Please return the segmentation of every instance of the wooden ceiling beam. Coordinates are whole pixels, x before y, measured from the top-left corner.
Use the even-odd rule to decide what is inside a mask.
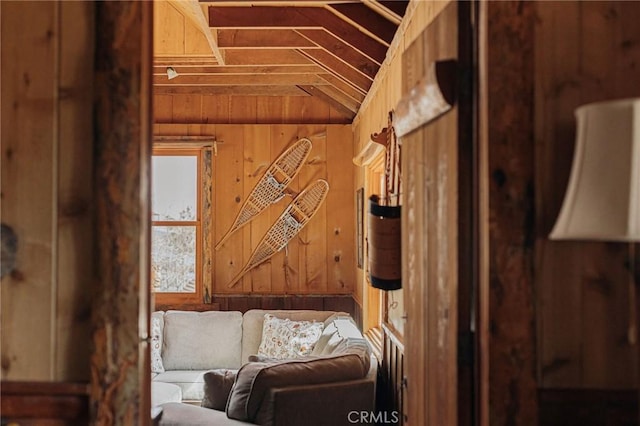
[[[382,40],[388,45],[391,43],[398,27],[395,23],[391,22],[362,3],[346,3],[342,4],[334,4],[327,7],[346,17],[359,26],[362,27]]]
[[[311,27],[321,28],[322,24],[316,22],[301,13],[301,10],[308,8],[288,7],[251,6],[250,4],[243,7],[223,7],[209,6],[209,26],[216,29],[227,28],[243,29],[251,28],[255,29],[274,28],[280,28],[285,29]]]
[[[319,98],[328,103],[336,109],[348,115],[353,118],[359,107],[358,103],[354,101],[343,93],[331,86],[298,86],[311,95]]]
[[[342,92],[354,100],[357,104],[361,104],[365,100],[365,95],[361,91],[357,90],[351,85],[347,83],[341,78],[337,77],[333,74],[321,74],[320,77],[324,79],[334,87]]]
[[[364,4],[382,16],[386,19],[392,22],[398,26],[401,24],[403,16],[399,16],[394,12],[383,6],[379,1],[375,0],[363,0]]]
[[[270,49],[258,49],[254,50],[240,49],[227,49],[225,52],[226,65],[306,65],[314,63],[302,55],[296,50]]]
[[[166,75],[153,75],[153,85],[176,86],[237,86],[246,85],[253,86],[274,85],[278,86],[295,85],[329,85],[327,81],[314,74],[276,74],[262,75],[258,74],[248,75],[238,75],[232,74],[228,75],[216,74],[207,75],[180,75],[173,79],[169,80]]]
[[[303,29],[297,30],[300,34],[337,57],[340,58],[356,69],[372,79],[374,79],[377,72],[380,67],[377,63],[326,31],[313,29]]]
[[[196,0],[169,0],[170,4],[174,6],[179,12],[193,23],[204,35],[214,56],[219,64],[224,64],[224,55],[219,49],[217,40],[208,25],[208,21],[204,14],[198,1]]]
[[[316,7],[268,7],[262,6],[240,7],[223,7],[209,6],[209,25],[214,28],[318,28],[323,28],[372,59],[379,63],[384,61],[388,46],[362,32],[350,23],[342,19],[327,9]]]
[[[314,21],[321,24],[328,31],[372,59],[381,64],[385,59],[388,46],[360,31],[347,22],[341,19],[330,11],[326,9],[316,8],[302,8],[301,13]]]
[[[326,72],[322,68],[315,64],[309,65],[282,65],[246,66],[209,66],[181,64],[174,64],[173,68],[177,71],[179,75],[200,74],[221,74],[258,75],[263,74],[267,75],[272,74],[320,74]],[[153,71],[154,75],[166,75],[166,66],[154,66]]]
[[[249,3],[259,4],[263,6],[281,6],[285,3],[290,6],[323,6],[327,4],[338,3],[357,3],[363,0],[253,0]],[[200,0],[200,3],[204,5],[243,6],[247,6],[247,0]]]
[[[154,86],[153,91],[155,95],[182,94],[211,95],[257,96],[310,96],[306,92],[294,85],[290,86]]]
[[[397,0],[379,0],[375,1],[398,16],[403,17],[409,4],[409,1]]]
[[[282,49],[283,48],[293,49],[298,48],[311,48],[315,47],[314,43],[303,37],[292,30],[288,29],[284,30],[280,29],[261,30],[259,29],[217,29],[218,44],[221,49],[232,48],[240,49],[241,48],[261,48],[265,47]]]
[[[210,57],[190,56],[175,56],[154,56],[153,60],[154,66],[165,66],[163,67],[172,66],[175,64],[187,65],[210,66],[215,66],[219,65],[215,59]]]
[[[356,89],[364,94],[366,94],[372,84],[372,80],[340,60],[331,54],[323,50],[302,50],[301,52],[319,65],[326,69],[328,71],[339,77],[351,85]]]

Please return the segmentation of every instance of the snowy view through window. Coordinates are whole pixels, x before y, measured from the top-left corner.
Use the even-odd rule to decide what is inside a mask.
[[[196,227],[194,223],[197,219],[197,156],[154,156],[152,164],[152,201],[153,221],[151,246],[152,250],[152,284],[154,292],[195,292],[196,278]]]

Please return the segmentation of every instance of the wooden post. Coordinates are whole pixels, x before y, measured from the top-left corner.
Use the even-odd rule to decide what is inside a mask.
[[[490,286],[488,291],[490,327],[489,370],[489,423],[493,425],[537,425],[537,401],[534,294],[533,286],[534,232],[534,207],[533,184],[534,175],[533,104],[534,82],[533,78],[534,4],[519,2],[489,2],[487,7],[488,19],[486,56],[481,59],[487,62],[488,118],[489,216],[489,250],[491,262],[489,269]],[[505,44],[505,34],[509,34],[509,42]]]
[[[97,273],[97,289],[93,311],[93,353],[91,359],[91,380],[92,424],[148,424],[150,416],[149,387],[148,331],[149,299],[148,279],[149,263],[149,173],[151,138],[150,86],[152,2],[119,1],[97,3],[96,23],[97,27],[95,135],[96,139],[95,160],[96,217],[98,262]]]

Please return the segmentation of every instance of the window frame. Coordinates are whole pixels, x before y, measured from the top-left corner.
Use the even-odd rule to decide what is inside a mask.
[[[160,147],[154,146],[152,152],[152,158],[158,156],[175,156],[196,157],[196,211],[195,220],[191,221],[156,221],[151,218],[151,235],[153,235],[153,226],[194,226],[196,230],[195,265],[195,292],[191,293],[181,292],[156,292],[153,288],[153,283],[150,283],[150,289],[151,293],[155,299],[155,303],[165,305],[173,304],[196,303],[201,303],[203,295],[203,280],[202,276],[203,254],[203,237],[202,233],[203,223],[203,215],[202,211],[203,197],[203,183],[202,148],[178,148]],[[153,255],[151,255],[150,260],[153,264]],[[151,188],[153,189],[153,174]]]

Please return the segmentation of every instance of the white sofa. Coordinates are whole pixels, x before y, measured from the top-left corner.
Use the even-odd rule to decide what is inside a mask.
[[[310,355],[315,357],[330,354],[339,342],[345,339],[363,340],[363,336],[348,314],[325,311],[297,310],[250,310],[244,314],[236,311],[214,311],[200,312],[180,311],[154,312],[152,316],[152,342],[157,351],[152,351],[152,366],[156,367],[152,374],[152,402],[156,404],[177,400],[176,393],[171,394],[170,399],[163,400],[160,387],[153,383],[166,383],[175,385],[180,388],[181,401],[199,404],[204,395],[204,375],[207,371],[219,369],[229,369],[236,370],[248,362],[250,356],[257,354],[262,338],[264,314],[270,313],[278,318],[287,318],[293,321],[315,321],[324,323],[323,334]],[[377,363],[374,357],[367,377],[375,383]],[[158,355],[161,359],[162,368],[158,368],[159,364]]]

